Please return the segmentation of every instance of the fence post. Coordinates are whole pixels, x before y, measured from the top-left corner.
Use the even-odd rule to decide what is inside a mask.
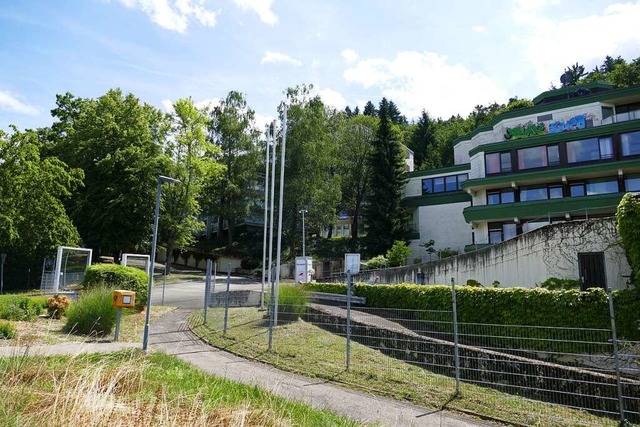
[[[228,312],[230,296],[230,274],[231,268],[230,263],[226,266],[228,266],[227,279],[227,285],[225,303],[224,324],[223,328],[223,332],[225,335],[227,331],[228,317]]]
[[[618,349],[616,328],[615,319],[615,315],[612,292],[612,288],[609,286],[607,290],[609,302],[609,310],[610,314],[612,338],[613,352],[616,372],[617,388],[620,418],[620,426],[625,424],[624,404],[623,387],[622,389],[621,376],[620,363]]]
[[[206,325],[207,321],[209,301],[210,301],[210,288],[211,284],[212,262],[210,259],[207,259],[206,264],[205,292],[204,303],[204,324]]]
[[[346,330],[346,369],[349,370],[350,364],[350,357],[351,349],[350,351],[351,337],[351,296],[352,292],[351,287],[351,274],[350,270],[347,270],[347,307]]]
[[[455,393],[458,394],[460,390],[460,368],[459,351],[458,332],[457,309],[457,302],[456,295],[455,282],[454,278],[451,278],[452,297],[453,321],[454,348],[455,377],[456,385],[456,389]]]

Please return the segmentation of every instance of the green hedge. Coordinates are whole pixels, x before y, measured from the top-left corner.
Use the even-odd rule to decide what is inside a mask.
[[[457,300],[457,313],[459,322],[505,325],[521,325],[574,328],[610,329],[608,298],[604,289],[592,289],[586,292],[575,290],[554,291],[537,288],[532,289],[518,288],[482,288],[460,286],[456,288]],[[442,285],[424,286],[408,284],[394,285],[369,285],[358,282],[355,286],[355,295],[366,297],[368,307],[425,310],[443,310],[448,311],[452,310],[451,287]],[[631,340],[640,340],[640,290],[620,290],[613,293],[618,336]],[[346,294],[346,285],[327,283],[309,283],[302,286],[309,291]]]
[[[135,303],[136,308],[141,309],[145,307],[147,302],[148,284],[149,277],[147,273],[137,268],[124,266],[113,264],[94,264],[87,269],[82,286],[86,289],[98,287],[106,287],[110,289],[115,289],[130,290],[136,292]]]
[[[34,297],[19,295],[0,295],[0,319],[16,321],[29,320],[34,320],[38,315],[42,313],[47,304],[47,297]]]

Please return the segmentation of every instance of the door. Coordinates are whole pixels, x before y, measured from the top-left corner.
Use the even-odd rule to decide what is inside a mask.
[[[606,288],[606,279],[604,257],[604,253],[600,252],[595,253],[579,253],[578,258],[581,288],[583,290],[590,288]]]

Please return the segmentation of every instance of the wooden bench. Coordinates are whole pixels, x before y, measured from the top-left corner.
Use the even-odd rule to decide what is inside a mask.
[[[347,295],[337,294],[331,293],[315,292],[311,292],[310,295],[311,299],[320,303],[325,302],[342,303],[346,304],[347,300]],[[351,299],[351,304],[366,305],[366,297],[352,296]]]

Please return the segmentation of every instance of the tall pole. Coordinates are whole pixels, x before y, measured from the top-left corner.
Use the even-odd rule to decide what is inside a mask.
[[[260,309],[264,309],[264,299],[265,283],[267,271],[267,253],[266,255],[267,247],[268,208],[269,188],[269,171],[270,133],[267,126],[265,149],[266,153],[265,160],[264,203],[264,217],[263,240],[262,274],[262,278],[260,302]]]
[[[272,271],[273,240],[274,224],[274,210],[275,188],[275,176],[276,154],[277,141],[275,135],[275,127],[276,123],[274,119],[272,126],[272,139],[273,143],[272,156],[272,162],[270,186],[270,212],[269,219],[270,223],[269,242],[268,267],[268,276],[273,288]],[[273,304],[273,298],[270,303]]]
[[[302,214],[302,255],[305,259],[305,263],[306,261],[306,248],[305,227],[305,216],[308,212],[307,210],[303,209],[298,212]]]
[[[274,317],[274,326],[277,326],[278,316],[279,283],[280,279],[281,255],[282,226],[283,208],[284,175],[286,144],[287,122],[287,105],[283,103],[283,119],[282,136],[281,159],[279,198],[278,232],[277,247],[276,275]]]
[[[144,332],[143,339],[143,351],[147,351],[148,347],[148,340],[150,324],[150,315],[153,280],[153,275],[155,262],[159,214],[161,195],[161,187],[163,182],[180,183],[178,179],[170,178],[165,176],[159,175],[157,181],[157,185],[156,200],[154,222],[152,244],[150,261],[151,263],[151,274],[149,274],[149,278],[147,298],[147,307],[146,311]]]

